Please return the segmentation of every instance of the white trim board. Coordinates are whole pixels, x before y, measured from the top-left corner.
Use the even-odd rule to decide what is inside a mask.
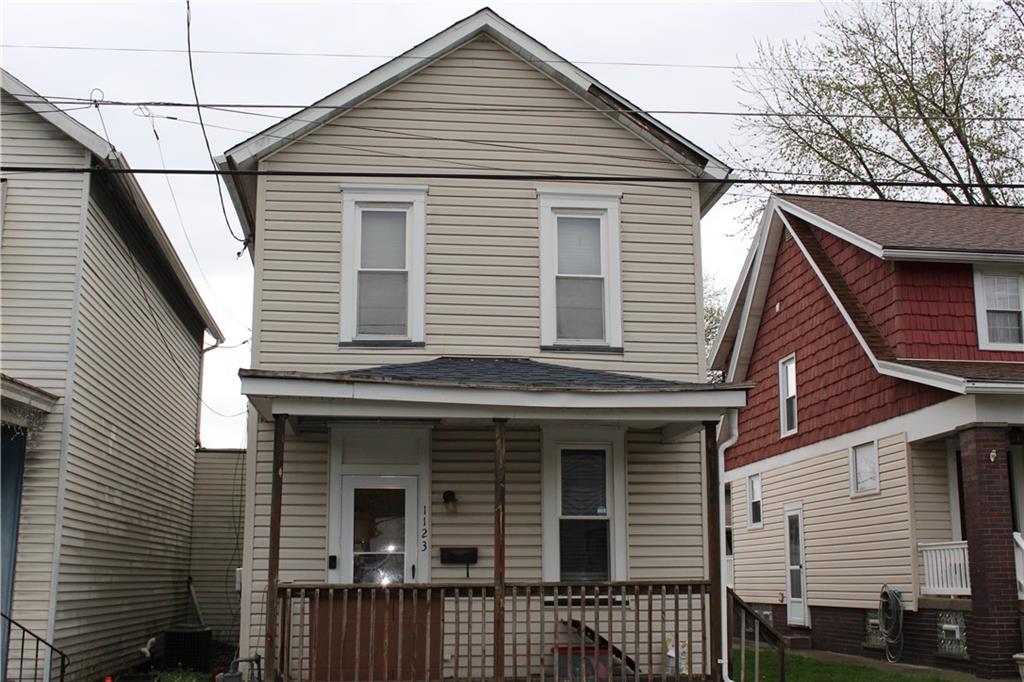
[[[1024,423],[1024,396],[1017,397],[972,395],[966,395],[953,398],[919,410],[834,437],[804,446],[725,472],[724,478],[726,482],[740,480],[752,474],[769,471],[848,449],[855,445],[905,432],[908,443],[953,432],[961,427],[976,423]]]

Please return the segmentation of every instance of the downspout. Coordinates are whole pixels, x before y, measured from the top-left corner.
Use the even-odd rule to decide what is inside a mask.
[[[729,661],[731,657],[731,642],[728,636],[728,611],[727,586],[724,578],[726,562],[725,521],[725,505],[721,504],[719,508],[720,555],[718,559],[722,568],[723,579],[720,584],[721,596],[721,639],[724,659],[721,663],[722,677],[725,682],[734,682],[729,675]],[[738,408],[729,408],[726,413],[719,427],[718,465],[720,473],[719,480],[719,499],[725,500],[724,452],[738,440]]]
[[[207,352],[215,350],[222,345],[223,340],[215,339],[214,344],[210,346],[201,348],[200,356],[198,380],[197,393],[197,410],[196,414],[194,439],[196,448],[201,447],[201,433],[202,411],[203,404],[202,397],[202,388],[205,365],[205,356]],[[200,337],[200,346],[204,340]]]

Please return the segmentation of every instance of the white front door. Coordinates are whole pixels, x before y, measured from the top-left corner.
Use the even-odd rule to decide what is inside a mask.
[[[342,475],[341,508],[341,546],[339,571],[341,583],[366,584],[388,584],[417,582],[417,559],[418,555],[417,518],[418,479],[414,476],[378,476]]]
[[[787,621],[789,625],[809,626],[808,612],[806,601],[806,581],[804,559],[804,538],[802,518],[802,507],[798,503],[786,505],[784,512],[786,560],[786,579]]]

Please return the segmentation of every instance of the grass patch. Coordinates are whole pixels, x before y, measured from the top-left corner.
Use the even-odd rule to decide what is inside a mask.
[[[922,675],[911,675],[893,671],[886,671],[867,665],[860,665],[846,662],[824,661],[790,652],[786,652],[786,682],[948,682],[947,678]],[[745,662],[746,673],[745,682],[777,682],[779,678],[778,669],[778,656],[773,650],[761,649],[759,677],[754,676],[754,659],[752,651],[748,650]],[[730,667],[731,677],[735,680],[739,680],[740,657],[738,651],[734,651]]]

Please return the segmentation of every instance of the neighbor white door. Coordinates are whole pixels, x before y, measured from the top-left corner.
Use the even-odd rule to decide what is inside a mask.
[[[786,581],[787,621],[789,625],[809,625],[806,597],[806,583],[804,541],[802,507],[798,504],[789,504],[784,508],[786,563]]]
[[[414,476],[365,476],[349,475],[342,476],[340,578],[342,583],[369,584],[389,584],[418,582],[417,567],[418,548],[417,541],[417,499],[418,479]]]

